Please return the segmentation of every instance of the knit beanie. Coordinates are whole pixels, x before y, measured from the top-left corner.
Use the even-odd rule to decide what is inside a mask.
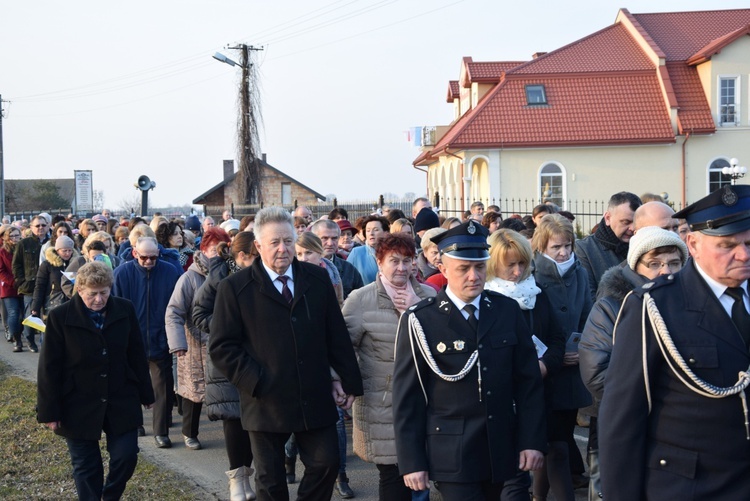
[[[62,235],[57,238],[55,245],[55,250],[70,248],[70,249],[74,248],[74,243],[72,239],[65,235]]]
[[[627,262],[630,268],[635,270],[638,262],[643,255],[656,248],[668,246],[674,246],[678,248],[681,254],[682,265],[685,264],[689,255],[688,248],[676,233],[654,226],[648,226],[638,230],[630,240],[627,258]]]
[[[439,219],[437,214],[430,208],[425,207],[418,213],[415,219],[414,230],[416,234],[421,231],[439,227],[440,225]]]

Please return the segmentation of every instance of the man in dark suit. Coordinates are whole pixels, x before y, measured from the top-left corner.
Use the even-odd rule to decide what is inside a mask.
[[[402,316],[398,332],[393,383],[393,407],[398,466],[406,485],[414,490],[425,490],[431,478],[445,500],[498,499],[505,480],[516,474],[518,468],[528,471],[541,467],[546,444],[542,379],[529,329],[516,302],[496,293],[484,291],[488,255],[486,240],[487,230],[475,221],[471,220],[434,238],[443,257],[439,268],[448,280],[448,285],[435,297],[420,302]]]
[[[256,245],[261,256],[252,265],[222,281],[218,286],[209,349],[214,364],[240,391],[242,427],[249,432],[257,472],[256,481],[258,500],[288,500],[284,460],[284,445],[291,433],[295,434],[305,473],[298,490],[298,499],[329,500],[338,473],[339,461],[336,404],[348,409],[356,395],[363,394],[361,376],[345,323],[330,279],[325,269],[293,260],[295,233],[291,217],[283,208],[271,207],[258,212],[255,222]],[[333,384],[331,368],[335,373]]]
[[[675,218],[686,218],[691,230],[686,242],[693,258],[678,274],[661,277],[635,290],[622,307],[614,335],[614,344],[599,415],[600,460],[603,495],[609,501],[644,499],[690,499],[733,500],[750,498],[750,433],[745,395],[748,384],[750,321],[747,281],[750,276],[750,186],[725,186],[675,214]]]

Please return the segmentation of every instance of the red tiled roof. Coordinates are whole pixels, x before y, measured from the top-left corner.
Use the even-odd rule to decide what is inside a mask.
[[[688,59],[688,64],[694,65],[699,64],[708,60],[714,55],[717,54],[725,47],[743,36],[750,34],[750,24],[749,24],[714,40],[708,44]]]
[[[456,80],[450,80],[449,84],[446,101],[449,103],[453,103],[454,99],[460,98],[460,93],[459,82]]]
[[[548,53],[508,72],[508,74],[571,73],[653,70],[654,65],[631,36],[625,27],[618,23],[554,51]]]
[[[697,69],[682,62],[668,62],[666,66],[679,106],[677,111],[679,131],[682,135],[686,132],[701,133],[715,133],[715,123],[703,88],[698,75]]]
[[[516,78],[505,81],[493,89],[477,107],[469,112],[456,123],[431,151],[435,153],[446,148],[465,148],[618,144],[669,143],[675,140],[656,74],[617,74],[580,77],[559,77],[541,81],[537,78]],[[544,83],[549,106],[527,106],[525,85]]]
[[[498,82],[503,73],[516,67],[523,64],[526,61],[500,61],[496,62],[474,62],[468,63],[468,74],[471,82]]]
[[[462,61],[463,66],[459,83],[462,87],[469,88],[472,82],[491,83],[498,83],[504,73],[524,63],[524,61],[505,61],[483,62],[474,62],[471,57],[464,57]]]
[[[736,9],[734,10],[686,12],[640,14],[632,14],[631,18],[635,19],[654,41],[670,61],[685,61],[715,40],[743,27],[750,24],[750,9]]]

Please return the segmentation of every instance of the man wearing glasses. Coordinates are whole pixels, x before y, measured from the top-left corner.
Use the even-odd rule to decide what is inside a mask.
[[[30,225],[32,233],[30,237],[22,239],[18,244],[14,252],[12,263],[12,270],[17,290],[24,300],[24,318],[30,315],[30,311],[39,265],[39,258],[42,245],[47,241],[48,229],[48,222],[43,216],[39,215],[33,218]],[[24,325],[24,333],[28,341],[30,351],[34,353],[38,352],[38,348],[35,342],[35,331]]]
[[[166,309],[180,274],[175,267],[159,259],[159,245],[153,237],[139,237],[132,252],[134,259],[115,268],[112,295],[130,300],[135,306],[145,350],[149,363],[152,384],[156,400],[153,409],[153,430],[156,446],[160,448],[171,448],[171,443],[168,434],[172,405],[170,395],[173,387],[172,360],[168,345],[165,324]]]

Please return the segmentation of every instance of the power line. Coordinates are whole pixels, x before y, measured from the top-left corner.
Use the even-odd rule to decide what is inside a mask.
[[[191,56],[129,74],[103,80],[98,82],[61,90],[18,97],[12,100],[23,102],[45,102],[78,99],[114,92],[154,83],[213,65],[210,61],[194,64],[131,82],[126,82],[138,76],[185,64],[198,59],[204,60],[206,53],[204,52],[199,55]],[[280,59],[332,45],[414,20],[461,3],[466,0],[460,0],[407,17],[394,22],[314,46],[276,56],[270,56],[271,60]],[[395,0],[382,0],[377,3],[339,16],[271,40],[275,43],[284,41],[337,24],[387,6],[397,1]],[[67,113],[36,115],[21,115],[27,117],[41,117],[67,115],[86,113],[112,108],[150,99],[173,92],[217,78],[222,75],[218,75],[152,95],[107,106]],[[339,0],[275,26],[283,26],[337,4],[344,0]],[[301,21],[290,26],[295,26],[351,5],[360,0],[352,0],[343,5],[310,17],[307,21]],[[94,89],[101,85],[123,81],[112,86]],[[88,88],[94,88],[90,91],[81,92]]]

